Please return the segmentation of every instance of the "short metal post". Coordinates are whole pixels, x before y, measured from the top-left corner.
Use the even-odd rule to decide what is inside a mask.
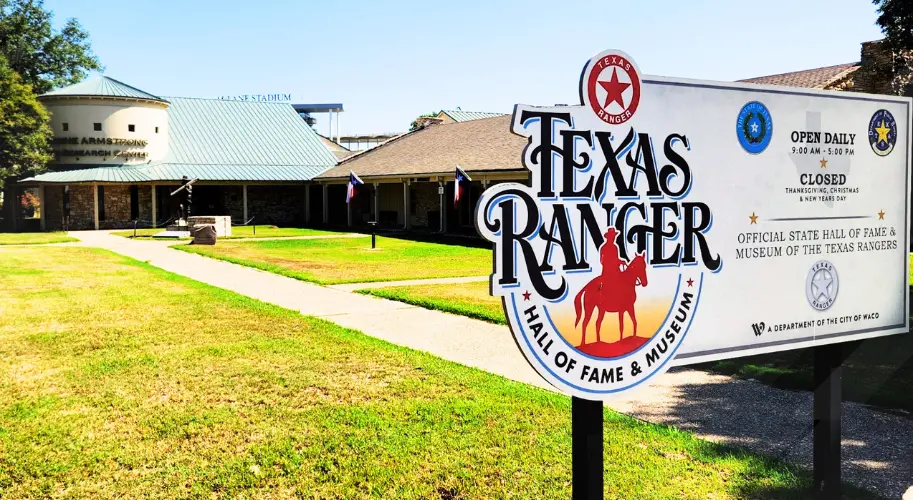
[[[372,227],[371,241],[372,245],[371,249],[375,249],[376,247],[376,229],[377,221],[371,221],[367,223]]]
[[[135,239],[137,236],[136,232],[137,230],[137,219],[134,219],[133,222],[133,238]]]
[[[604,482],[603,471],[603,403],[599,401],[593,401],[572,397],[572,500],[588,500],[603,499]]]
[[[814,360],[814,391],[813,414],[814,423],[813,440],[813,487],[816,499],[832,499],[839,498],[841,494],[841,413],[842,394],[841,390],[842,372],[842,347],[840,343],[815,347],[813,352]]]

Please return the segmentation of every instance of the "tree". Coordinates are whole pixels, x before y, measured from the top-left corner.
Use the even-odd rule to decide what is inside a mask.
[[[0,55],[0,179],[38,173],[44,170],[47,164],[52,158],[49,143],[52,136],[49,113],[38,100],[31,86],[23,82],[22,78],[9,66],[4,58]]]
[[[913,95],[913,3],[909,0],[873,0],[879,15],[876,22],[881,28],[885,36],[884,42],[887,51],[892,54],[892,60],[889,68],[885,68],[890,72],[893,89],[899,95]]]
[[[30,84],[37,94],[42,94],[54,88],[77,83],[86,77],[88,71],[102,69],[88,42],[88,34],[75,19],[68,19],[61,31],[55,31],[51,25],[52,13],[44,9],[43,0],[0,0],[0,55],[5,56],[9,66],[21,76],[24,83]]]
[[[410,126],[409,131],[414,131],[422,127],[423,118],[433,118],[438,116],[439,112],[437,113],[426,113],[421,115],[411,122]]]

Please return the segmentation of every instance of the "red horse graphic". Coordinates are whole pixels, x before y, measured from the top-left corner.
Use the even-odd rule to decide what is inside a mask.
[[[602,273],[585,285],[575,298],[574,302],[576,314],[575,327],[581,320],[581,305],[584,311],[581,346],[586,345],[586,331],[594,309],[599,309],[596,325],[597,342],[599,342],[601,326],[605,312],[618,312],[620,338],[624,338],[624,315],[626,311],[632,320],[635,338],[637,334],[637,321],[634,306],[636,299],[635,286],[647,286],[646,265],[644,255],[639,253],[629,264],[619,257],[619,251],[615,242],[617,233],[614,228],[609,228],[605,236],[606,240],[600,250],[600,260],[602,264]]]

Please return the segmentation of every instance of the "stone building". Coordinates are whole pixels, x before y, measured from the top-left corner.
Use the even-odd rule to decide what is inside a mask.
[[[136,219],[140,227],[159,226],[178,216],[183,197],[171,195],[183,178],[198,179],[193,188],[192,215],[230,215],[239,224],[253,217],[255,223],[291,226],[307,223],[311,178],[337,164],[337,158],[288,103],[158,97],[107,77],[100,77],[38,96],[51,113],[55,159],[46,173],[19,181],[18,189],[35,191],[42,203],[38,220],[25,220],[14,216],[15,230],[100,229],[131,227]]]
[[[377,221],[381,227],[475,234],[473,212],[481,191],[491,184],[507,181],[528,182],[528,172],[521,166],[521,152],[527,143],[526,139],[510,133],[510,115],[497,115],[493,117],[457,122],[427,124],[424,128],[399,136],[376,147],[348,158],[313,179],[324,189],[326,203],[324,223],[362,226],[371,221]],[[454,206],[454,181],[457,164],[471,179],[470,188],[458,206]],[[347,206],[345,202],[346,187],[351,171],[366,183],[358,186],[354,201]]]
[[[885,48],[881,40],[861,43],[860,61],[856,62],[812,69],[747,79],[739,82],[832,90],[860,92],[878,94],[898,94],[899,85],[892,73],[891,66],[893,54]]]

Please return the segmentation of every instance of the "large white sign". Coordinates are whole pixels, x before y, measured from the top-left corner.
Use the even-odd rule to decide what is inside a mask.
[[[516,105],[511,130],[530,141],[518,157],[531,173],[531,184],[501,183],[484,192],[477,209],[477,228],[495,247],[491,293],[500,297],[517,344],[536,371],[556,387],[578,397],[599,400],[639,386],[671,366],[902,333],[908,330],[911,99],[897,97],[641,76],[633,60],[621,51],[605,51],[589,61],[580,79],[580,106],[542,107]]]

